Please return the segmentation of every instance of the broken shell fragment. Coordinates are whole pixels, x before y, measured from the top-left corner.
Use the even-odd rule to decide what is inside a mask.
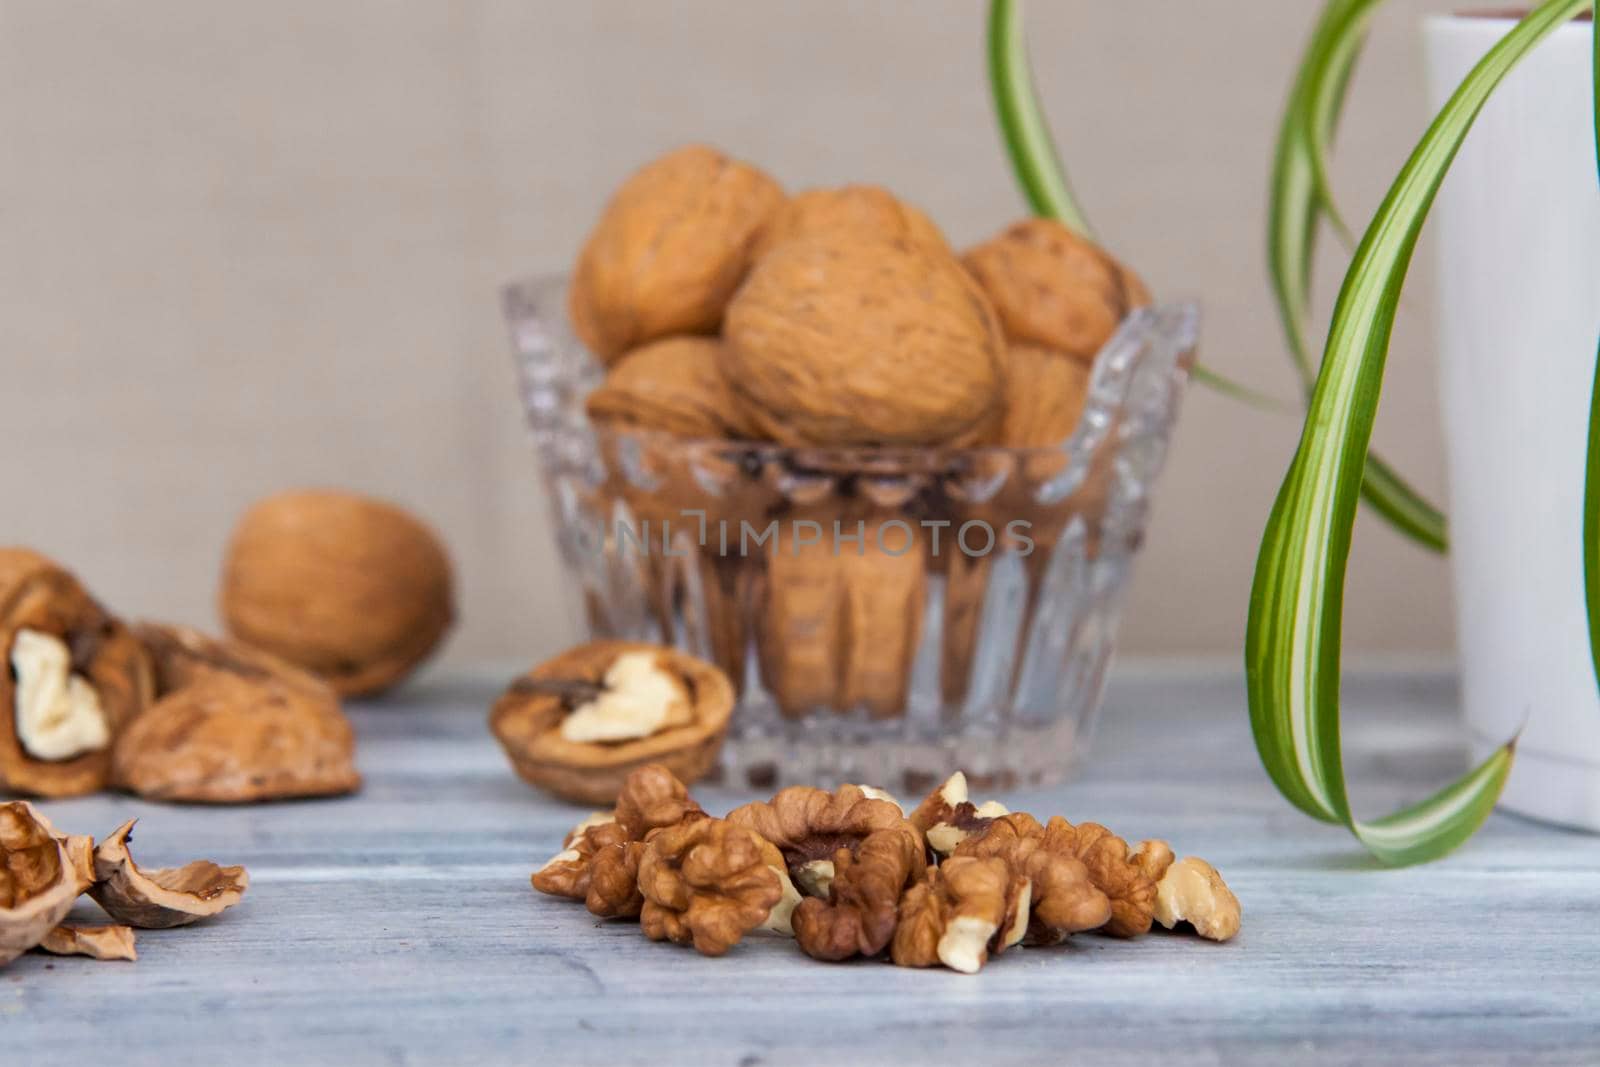
[[[52,825],[27,802],[15,801],[0,805],[0,965],[4,965],[40,943],[65,918],[81,891],[65,837],[56,833]]]
[[[157,668],[158,700],[122,734],[114,748],[113,779],[116,785],[152,799],[198,803],[238,803],[348,793],[360,787],[360,777],[353,765],[354,733],[333,691],[319,680],[269,654],[229,641],[216,640],[184,627],[141,624],[136,632],[152,653]]]
[[[96,883],[88,893],[112,917],[122,923],[146,929],[162,929],[186,925],[217,914],[240,902],[249,884],[248,873],[240,866],[222,867],[208,860],[197,860],[178,868],[143,870],[135,863],[127,846],[136,820],[131,820],[121,826],[95,850]]]
[[[71,926],[63,924],[50,930],[36,948],[50,954],[64,956],[84,956],[99,960],[137,960],[135,931],[130,927],[122,925]]]

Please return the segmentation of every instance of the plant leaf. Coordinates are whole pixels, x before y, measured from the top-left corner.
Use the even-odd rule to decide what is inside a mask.
[[[1258,556],[1246,643],[1246,664],[1252,725],[1260,755],[1272,779],[1294,804],[1318,819],[1345,824],[1382,863],[1407,864],[1441,857],[1473,834],[1492,808],[1510,770],[1515,744],[1505,744],[1466,777],[1416,805],[1373,822],[1358,821],[1349,805],[1342,769],[1339,710],[1343,590],[1351,539],[1399,296],[1424,223],[1446,173],[1488,96],[1517,62],[1562,23],[1591,7],[1592,0],[1544,0],[1480,60],[1439,114],[1400,173],[1358,247],[1339,296],[1301,441],[1274,505]]]
[[[1600,354],[1597,354],[1595,381],[1591,396],[1588,437],[1583,522],[1583,542],[1586,608],[1592,661],[1597,679],[1600,683]],[[1596,32],[1594,44],[1594,77],[1597,162],[1600,162],[1600,32]]]
[[[1318,225],[1325,216],[1339,229],[1345,228],[1331,193],[1327,172],[1327,155],[1343,109],[1350,78],[1361,51],[1370,22],[1382,0],[1329,0],[1315,26],[1289,97],[1275,152],[1269,213],[1269,261],[1277,305],[1293,359],[1308,391],[1317,377],[1309,342],[1313,265]],[[1447,549],[1447,524],[1442,512],[1407,484],[1387,462],[1371,455],[1362,489],[1365,502],[1400,532],[1425,547],[1441,553]]]
[[[1056,219],[1086,237],[1091,231],[1069,185],[1036,90],[1026,46],[1021,0],[992,0],[988,27],[989,71],[999,125],[1013,168],[1030,208],[1039,216]]]

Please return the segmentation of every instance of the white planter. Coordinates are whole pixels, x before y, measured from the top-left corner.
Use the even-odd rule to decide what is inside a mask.
[[[1450,481],[1452,545],[1465,716],[1479,757],[1527,723],[1502,806],[1540,819],[1600,830],[1600,695],[1590,658],[1583,592],[1582,504],[1588,409],[1600,329],[1600,181],[1596,174],[1591,23],[1565,25],[1506,79],[1476,123],[1433,212],[1439,257],[1440,372]],[[1514,23],[1504,18],[1439,17],[1426,20],[1425,36],[1431,103],[1437,111],[1471,68]]]

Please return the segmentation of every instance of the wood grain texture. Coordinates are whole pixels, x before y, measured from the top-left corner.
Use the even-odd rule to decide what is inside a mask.
[[[499,676],[426,680],[385,705],[356,708],[366,789],[358,798],[225,810],[171,807],[107,797],[44,805],[58,827],[101,834],[137,814],[136,856],[153,865],[204,857],[248,865],[253,883],[243,905],[201,927],[141,933],[137,964],[25,956],[0,973],[0,1063],[71,1063],[63,1036],[119,1047],[119,1065],[214,1063],[887,1064],[1189,1063],[1592,1062],[1600,1005],[1595,979],[1600,933],[1590,914],[1600,894],[1600,840],[1498,815],[1459,855],[1421,870],[1376,870],[1342,831],[1312,823],[1279,800],[1259,769],[1249,738],[1241,683],[1221,673],[1124,670],[1113,683],[1093,765],[1067,787],[1006,797],[1016,808],[1106,822],[1128,837],[1162,836],[1222,868],[1244,905],[1244,933],[1227,946],[1159,933],[1133,944],[1081,936],[1062,948],[1011,953],[974,978],[865,963],[826,966],[804,958],[785,940],[751,940],[720,961],[644,940],[630,925],[597,923],[580,907],[534,894],[527,877],[582,812],[543,797],[516,780],[483,725]],[[1448,676],[1411,674],[1359,677],[1348,684],[1347,758],[1358,806],[1368,812],[1420,794],[1464,765]],[[703,790],[713,811],[749,798],[743,793]]]

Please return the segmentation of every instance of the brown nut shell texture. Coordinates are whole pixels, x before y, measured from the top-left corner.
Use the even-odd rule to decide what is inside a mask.
[[[36,947],[47,953],[64,956],[84,956],[98,960],[137,960],[135,931],[130,927],[122,925],[61,925],[52,929]]]
[[[136,631],[157,664],[157,701],[118,737],[113,756],[113,783],[148,798],[181,802],[225,804],[348,793],[360,787],[360,777],[353,765],[354,731],[340,708],[337,696],[322,682],[267,653],[176,626],[141,624]]]
[[[720,818],[693,819],[658,831],[647,840],[639,863],[638,886],[644,900],[640,917],[642,930],[651,939],[691,945],[706,956],[722,956],[748,932],[763,924],[784,896],[779,874],[768,864],[769,857],[761,837],[744,827]]]
[[[240,866],[222,867],[208,860],[196,860],[178,868],[144,870],[135,863],[128,848],[136,819],[123,824],[95,850],[96,883],[88,892],[114,920],[127,925],[147,929],[164,929],[190,924],[217,914],[239,903],[250,884],[247,872]]]
[[[674,334],[715,334],[728,301],[747,271],[757,234],[785,198],[780,186],[764,173],[706,146],[692,145],[669,153],[638,170],[616,191],[580,253],[569,290],[569,313],[576,334],[602,362],[610,363],[643,343]]]
[[[625,359],[610,368],[604,381],[586,398],[586,411],[595,423],[628,430],[661,432],[694,439],[753,439],[759,433],[742,412],[722,376],[720,360],[723,343],[715,337],[676,336],[654,341],[628,353]]]
[[[1029,921],[1031,886],[1025,878],[1016,877],[1003,860],[997,858],[951,857],[936,867],[928,868],[923,879],[907,891],[900,904],[900,921],[892,940],[891,957],[895,964],[908,967],[929,967],[941,964],[964,974],[978,973],[989,958],[1022,941]]]
[[[447,552],[435,532],[408,512],[384,501],[333,490],[300,490],[278,494],[256,503],[240,520],[229,543],[222,575],[221,610],[229,634],[321,677],[343,696],[376,693],[400,681],[433,652],[453,622],[453,577]]]
[[[1057,221],[1037,218],[1018,222],[987,242],[970,250],[962,261],[992,301],[1009,341],[1039,346],[1091,363],[1130,311],[1149,302],[1149,294],[1142,283],[1108,253]]]
[[[912,533],[872,520],[840,520],[838,548],[834,543],[834,519],[814,519],[821,532],[816,539],[797,536],[798,523],[787,520],[769,559],[760,610],[764,622],[759,635],[758,652],[765,682],[785,716],[800,717],[818,708],[850,711],[863,706],[876,718],[895,718],[906,711],[912,666],[921,636],[926,592],[926,560]]]
[[[729,306],[724,327],[723,375],[763,434],[787,445],[961,445],[985,440],[994,432],[1003,396],[1004,342],[990,302],[952,256],[902,239],[871,239],[830,232],[785,241],[759,261]]]
[[[1092,369],[1090,364],[1035,345],[1011,344],[1007,354],[1005,409],[998,437],[998,444],[1012,448],[1044,448],[1062,445],[1073,436],[1087,404]],[[1030,465],[1029,472],[1032,478],[1047,476],[1050,470],[1038,465]]]
[[[26,802],[16,801],[0,804],[0,967],[41,943],[65,918],[83,889],[68,846],[68,838],[57,833],[47,819]]]
[[[0,740],[0,791],[50,797],[82,795],[104,789],[110,773],[111,749],[117,735],[142,712],[152,698],[153,676],[146,652],[125,625],[108,614],[65,569],[28,549],[4,548],[0,550]]]
[[[664,646],[618,641],[597,641],[576,647],[530,671],[512,683],[491,709],[490,726],[520,776],[531,784],[571,800],[595,805],[616,802],[630,774],[649,764],[660,764],[683,782],[692,783],[705,775],[715,763],[733,710],[734,696],[731,681],[715,666]]]
[[[949,246],[938,226],[923,212],[880,186],[855,184],[841,187],[808,190],[795,195],[777,209],[762,232],[757,245],[756,258],[760,258],[781,244],[801,238],[821,234],[837,234],[859,238],[900,239],[948,254]]]

